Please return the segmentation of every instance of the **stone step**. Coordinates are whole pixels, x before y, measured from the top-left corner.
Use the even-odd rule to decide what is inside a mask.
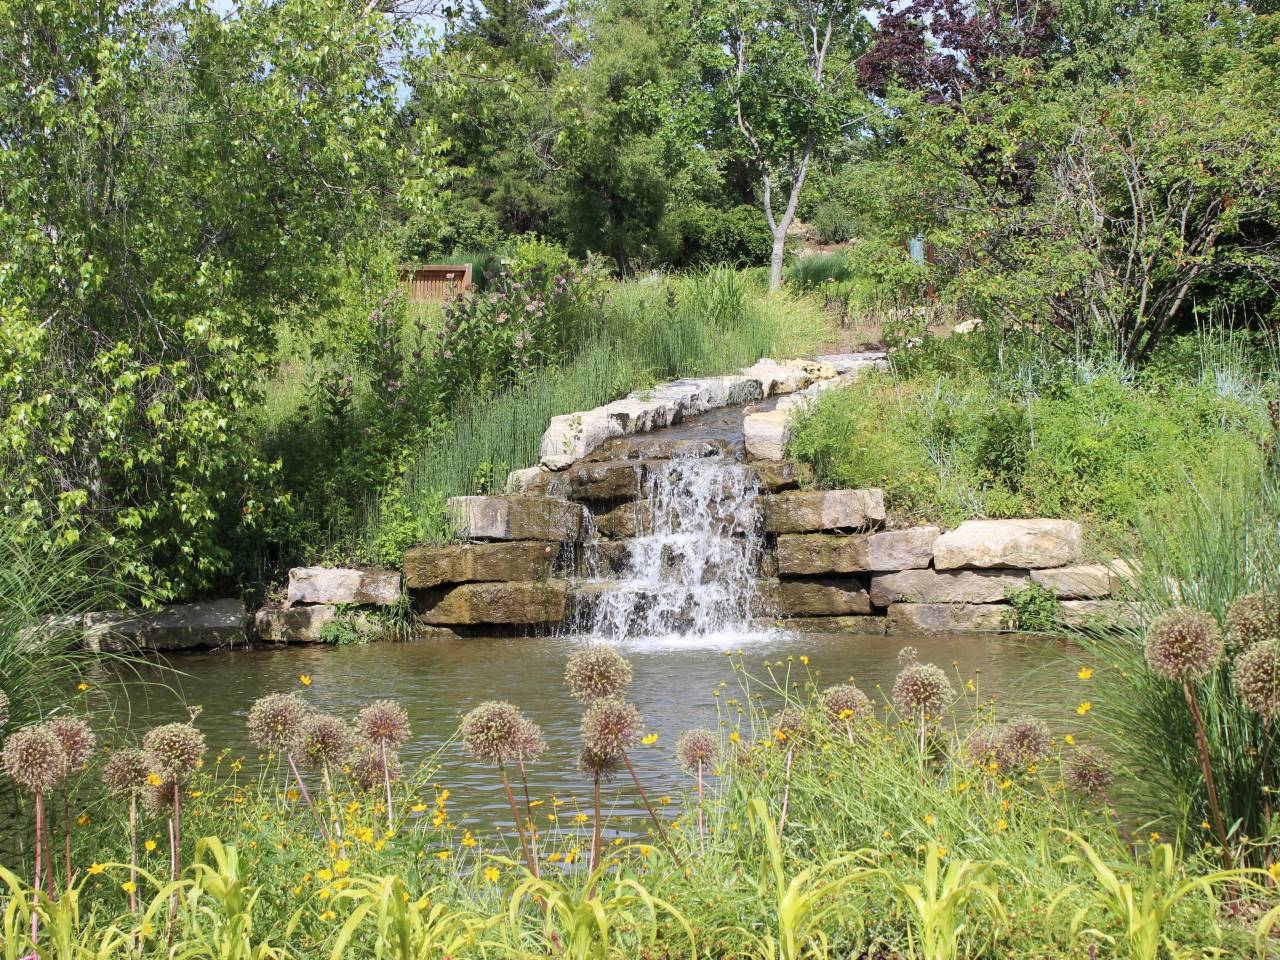
[[[449,583],[506,581],[535,581],[550,578],[564,548],[561,543],[541,541],[507,541],[472,544],[456,544],[437,547],[421,546],[408,548],[403,556],[406,589],[427,589]]]
[[[765,532],[773,533],[797,533],[845,530],[865,530],[881,526],[886,518],[883,490],[877,489],[826,491],[791,491],[762,497]]]
[[[976,570],[942,571],[931,569],[916,569],[876,575],[871,578],[870,594],[873,604],[883,607],[898,603],[927,604],[949,603],[954,604],[995,603],[1006,600],[1010,592],[1023,588],[1028,583],[1028,570]]]
[[[445,511],[459,539],[474,540],[534,540],[560,542],[578,542],[582,539],[586,510],[581,504],[554,497],[509,495],[505,496],[464,496],[448,498]]]
[[[872,534],[782,534],[777,537],[776,546],[778,571],[781,576],[812,575],[830,573],[887,572],[929,567],[932,557],[932,545],[941,532],[938,527],[925,526],[893,531],[884,531]]]
[[[400,600],[401,576],[399,570],[354,568],[312,567],[291,568],[288,575],[287,606],[309,604],[394,605]]]
[[[1059,567],[1078,563],[1083,545],[1083,530],[1075,521],[1056,519],[1004,519],[1000,520],[970,520],[941,535],[934,543],[934,566],[939,570],[965,568],[1046,568]]]

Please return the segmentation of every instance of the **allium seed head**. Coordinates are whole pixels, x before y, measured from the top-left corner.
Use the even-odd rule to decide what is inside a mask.
[[[316,713],[310,715],[303,720],[290,745],[291,752],[305,765],[312,768],[332,766],[341,762],[350,750],[354,737],[350,724],[338,717],[327,714]]]
[[[461,726],[461,733],[464,745],[471,755],[485,763],[502,764],[511,759],[518,759],[522,736],[526,734],[527,720],[519,709],[510,703],[502,701],[485,701],[464,716]]]
[[[250,740],[262,750],[281,750],[286,748],[297,735],[310,710],[306,702],[296,693],[281,694],[277,693],[258,698],[251,706],[246,723]]]
[[[789,741],[798,739],[804,732],[806,725],[806,719],[803,713],[798,707],[788,704],[781,709],[771,720],[770,729],[775,738]]]
[[[200,766],[206,748],[204,735],[189,723],[170,723],[153,729],[147,733],[141,745],[152,770],[166,779],[174,779],[181,781]]]
[[[578,764],[580,771],[590,777],[597,777],[604,782],[612,780],[622,768],[622,762],[620,757],[601,754],[593,750],[584,743],[579,750]]]
[[[0,688],[0,728],[8,723],[10,710],[10,702],[8,697],[4,690]]]
[[[919,658],[919,653],[916,647],[908,645],[902,648],[897,657],[899,665],[904,667],[918,662]]]
[[[955,694],[948,677],[942,669],[933,664],[914,662],[905,667],[895,680],[892,694],[894,702],[900,712],[913,715],[924,714],[935,718],[954,698]]]
[[[349,759],[352,780],[362,791],[369,791],[384,783],[382,747],[363,741],[358,743]],[[389,747],[386,756],[388,777],[392,780],[398,780],[402,773],[402,765],[397,754]]]
[[[1102,795],[1113,779],[1110,759],[1104,752],[1095,748],[1082,747],[1063,763],[1063,781],[1068,789],[1087,798],[1093,798]]]
[[[848,721],[856,720],[868,715],[871,709],[871,703],[866,694],[853,684],[838,684],[825,688],[820,695],[822,704],[830,721],[835,724],[843,724]]]
[[[1225,618],[1227,647],[1231,653],[1238,653],[1257,643],[1280,638],[1280,595],[1259,591],[1238,597],[1228,609]]]
[[[126,794],[140,791],[147,786],[147,778],[150,771],[146,756],[142,750],[135,748],[124,748],[111,753],[103,769],[102,775],[103,783],[111,794]]]
[[[641,716],[634,706],[615,697],[608,697],[594,701],[584,713],[581,723],[582,742],[594,753],[606,757],[621,758],[622,754],[637,743],[641,735],[643,723]]]
[[[517,737],[515,747],[516,751],[515,756],[520,760],[527,762],[535,760],[544,752],[547,746],[540,726],[527,718],[523,718],[522,725]]]
[[[40,793],[50,790],[64,778],[68,769],[68,761],[60,741],[46,723],[16,731],[6,739],[0,759],[6,775],[20,787],[33,793]]]
[[[76,717],[62,716],[51,720],[46,724],[59,740],[67,757],[67,762],[71,768],[78,767],[89,760],[93,754],[97,741],[96,736],[86,721]]]
[[[998,760],[999,728],[995,727],[984,727],[971,733],[964,742],[964,752],[973,763],[985,764],[993,760]]]
[[[611,644],[595,643],[571,654],[566,665],[565,680],[571,695],[582,703],[609,697],[622,697],[632,681],[632,666]]]
[[[1001,769],[1018,769],[1043,760],[1048,757],[1051,749],[1051,738],[1047,723],[1024,715],[999,726],[995,732],[996,757]]]
[[[1234,689],[1242,701],[1251,709],[1269,720],[1280,719],[1280,640],[1267,640],[1252,645],[1237,657],[1233,665],[1232,680]]]
[[[152,817],[159,817],[165,815],[173,806],[175,782],[172,778],[165,778],[158,784],[148,782],[143,788],[140,796],[141,806],[145,814]]]
[[[410,736],[410,727],[407,712],[397,701],[385,699],[374,702],[358,713],[355,721],[358,734],[370,743],[396,748],[405,743]]]
[[[709,729],[699,728],[686,731],[678,738],[676,751],[680,764],[685,771],[692,774],[708,768],[716,756],[720,745],[718,736]]]
[[[1205,675],[1217,664],[1223,653],[1223,639],[1217,623],[1210,614],[1187,607],[1177,607],[1158,617],[1149,627],[1144,648],[1147,663],[1155,673],[1167,678],[1181,681],[1195,679]]]

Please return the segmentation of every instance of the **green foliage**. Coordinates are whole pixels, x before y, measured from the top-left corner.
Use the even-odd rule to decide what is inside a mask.
[[[1059,618],[1058,601],[1054,591],[1033,581],[1020,588],[1007,590],[1006,597],[1015,613],[1015,621],[1010,625],[1021,631],[1040,632],[1049,632],[1057,629]]]
[[[797,421],[790,454],[811,468],[816,483],[836,487],[883,486],[892,508],[906,516],[954,521],[976,516],[1061,516],[1087,520],[1092,529],[1120,537],[1151,504],[1190,477],[1203,477],[1221,470],[1247,470],[1259,464],[1266,434],[1266,383],[1253,380],[1246,391],[1219,392],[1215,380],[1136,378],[1124,370],[1063,363],[985,331],[972,336],[933,340],[899,354],[893,376],[865,377],[845,390],[827,392]]]
[[[956,960],[962,942],[986,939],[995,944],[1007,919],[994,875],[1000,864],[952,858],[943,868],[941,850],[936,842],[929,842],[923,875],[919,884],[892,877],[891,882],[900,900],[908,907],[914,940],[923,960]],[[984,922],[974,924],[967,914],[970,906],[978,906]],[[976,936],[970,933],[971,926],[983,931]]]
[[[757,209],[742,204],[725,211],[699,203],[682,206],[672,214],[670,228],[675,236],[669,241],[671,248],[665,258],[672,267],[690,267],[726,264],[737,267],[755,266],[768,262],[771,239]]]

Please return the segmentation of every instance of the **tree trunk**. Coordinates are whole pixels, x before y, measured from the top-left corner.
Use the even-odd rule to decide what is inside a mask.
[[[782,285],[786,234],[791,218],[785,216],[773,232],[773,242],[771,255],[769,288],[771,292],[780,289]]]

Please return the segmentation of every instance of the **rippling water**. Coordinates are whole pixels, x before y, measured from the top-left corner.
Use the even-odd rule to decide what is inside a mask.
[[[437,782],[451,789],[451,804],[464,820],[480,824],[502,822],[506,804],[495,772],[469,760],[454,737],[461,714],[485,699],[511,700],[544,728],[549,749],[530,769],[533,789],[541,798],[585,799],[590,790],[575,768],[580,707],[563,688],[564,659],[581,638],[511,638],[388,643],[354,647],[301,647],[173,657],[169,669],[151,668],[129,679],[128,722],[133,729],[187,717],[184,703],[203,707],[198,722],[212,748],[255,757],[243,724],[251,701],[270,692],[299,690],[315,707],[349,717],[374,698],[392,697],[404,703],[413,724],[413,737],[403,753],[408,762],[438,757]],[[853,679],[876,699],[883,700],[898,669],[896,655],[905,641],[886,637],[775,632],[655,639],[620,644],[635,666],[631,697],[645,717],[647,731],[659,733],[657,744],[637,747],[632,756],[641,779],[654,794],[675,793],[686,783],[672,757],[677,737],[684,728],[716,725],[717,689],[722,701],[741,694],[729,653],[742,650],[746,671],[767,678],[765,665],[791,658],[792,678],[803,684],[807,670],[820,685]],[[1041,639],[967,634],[929,636],[912,640],[922,658],[951,669],[957,688],[969,677],[977,678],[979,692],[1048,717],[1063,715],[1073,670],[1059,644]],[[613,808],[621,815],[639,813],[632,792],[622,791]],[[300,686],[300,674],[311,676],[310,687]]]

